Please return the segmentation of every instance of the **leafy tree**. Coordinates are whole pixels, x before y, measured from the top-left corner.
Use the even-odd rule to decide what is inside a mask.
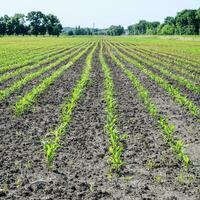
[[[62,31],[62,29],[63,29],[61,24],[56,24],[55,26],[54,24],[53,31],[53,35],[56,35],[58,37]]]
[[[169,16],[165,18],[164,22],[165,26],[167,24],[171,25],[175,25],[176,23],[176,21],[174,17]]]
[[[14,33],[17,35],[21,35],[19,34],[23,35],[27,34],[28,30],[28,26],[27,28],[26,23],[25,15],[23,14],[16,14],[12,17],[12,21],[14,26]]]
[[[70,36],[74,35],[73,31],[71,30],[69,31],[68,32],[69,37]]]
[[[6,25],[6,34],[9,35],[15,34],[14,33],[14,22],[11,16],[10,18],[8,15],[4,15],[4,21]]]
[[[92,35],[93,32],[92,31],[90,28],[82,28],[79,26],[75,28],[74,34],[77,35]]]
[[[146,32],[146,34],[152,35],[156,35],[157,33],[157,29],[160,24],[160,22],[148,22]]]
[[[6,33],[6,24],[3,17],[0,17],[0,35],[5,35]]]
[[[199,25],[198,21],[196,17],[196,10],[188,10],[186,9],[182,11],[177,13],[176,18],[175,16],[177,29],[176,32],[178,34],[198,34],[199,30]]]
[[[92,32],[90,28],[87,28],[85,29],[86,35],[92,35]]]
[[[79,26],[75,28],[75,35],[86,35],[86,33],[85,29],[84,29]]]
[[[159,24],[159,22],[149,22],[145,20],[141,20],[137,23],[128,27],[129,34],[137,35],[142,34],[159,34],[163,35],[168,34],[166,35],[179,34],[185,34],[189,35],[196,34],[200,34],[200,9],[196,10],[187,9],[177,13],[178,14],[174,17],[170,16],[166,17],[163,24]]]
[[[198,33],[200,36],[200,7],[197,11],[196,9],[196,17],[198,29]]]
[[[122,35],[124,33],[124,29],[121,25],[115,26],[114,25],[110,26],[111,27],[107,30],[107,34],[109,35],[116,36]]]
[[[30,26],[30,34],[36,35],[36,36],[40,34],[43,35],[46,33],[46,17],[42,12],[38,11],[32,11],[27,14],[27,19],[30,23],[29,28]]]
[[[172,24],[167,24],[163,26],[160,32],[160,34],[165,35],[173,35],[175,32],[175,26]]]
[[[141,34],[146,34],[146,31],[148,26],[148,22],[145,20],[140,20],[138,24],[135,25],[135,33],[136,35]]]
[[[150,23],[145,20],[140,20],[139,23],[133,25],[128,27],[129,33],[130,34],[136,35],[145,34],[147,33],[147,29],[148,29],[148,33],[152,32],[153,31],[149,29],[151,29],[149,25],[149,24]]]
[[[59,19],[57,18],[58,17],[52,14],[50,14],[46,16],[46,25],[47,31],[49,35],[58,35],[56,36],[60,35],[60,34],[62,31],[62,25],[60,23]]]

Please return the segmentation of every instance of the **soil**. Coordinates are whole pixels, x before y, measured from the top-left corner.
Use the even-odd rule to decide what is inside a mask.
[[[123,140],[124,149],[122,157],[125,163],[120,172],[111,173],[110,168],[108,147],[109,139],[105,129],[106,106],[104,99],[104,77],[98,57],[99,48],[96,49],[92,63],[93,68],[90,81],[87,87],[73,112],[72,120],[62,140],[52,171],[48,171],[44,160],[42,142],[43,137],[58,126],[62,103],[65,103],[82,72],[85,62],[86,54],[80,59],[44,92],[38,99],[33,109],[27,112],[23,116],[18,118],[14,117],[12,107],[18,96],[26,93],[39,82],[39,78],[34,80],[0,104],[0,130],[1,134],[0,151],[0,199],[5,200],[80,200],[119,200],[140,200],[144,199],[167,200],[179,199],[184,200],[196,200],[200,198],[199,188],[200,182],[200,166],[198,162],[191,166],[188,172],[183,171],[179,162],[163,138],[162,131],[148,113],[142,102],[137,96],[137,92],[132,86],[130,81],[114,63],[105,51],[105,59],[111,70],[115,91],[115,98],[117,102],[118,127],[121,135],[126,134],[128,138]],[[139,78],[149,90],[152,98],[158,106],[162,113],[169,115],[173,114],[172,122],[181,123],[175,135],[185,139],[191,143],[190,147],[195,156],[198,149],[199,139],[199,128],[191,136],[186,131],[181,135],[184,128],[182,123],[190,123],[192,130],[197,124],[196,119],[191,117],[183,108],[176,105],[171,98],[158,86],[135,68],[124,62]]]

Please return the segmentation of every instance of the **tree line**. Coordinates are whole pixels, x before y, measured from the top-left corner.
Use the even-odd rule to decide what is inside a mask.
[[[46,15],[40,11],[30,11],[27,15],[21,14],[16,14],[10,18],[7,14],[0,18],[0,35],[47,35],[54,35],[58,36],[62,33],[70,35],[106,35],[117,36],[121,35],[125,33],[124,27],[120,25],[117,26],[113,25],[106,29],[86,28],[82,28],[79,26],[68,31],[68,32],[62,31],[63,29],[61,24],[59,20],[56,15],[50,14]],[[138,23],[128,26],[128,31],[130,35],[141,35],[145,34],[150,35],[196,35],[200,34],[200,8],[198,9],[185,9],[180,12],[179,11],[175,17],[169,16],[164,19],[164,24],[157,21],[151,22],[144,20],[140,20]]]
[[[140,20],[139,23],[138,23],[128,26],[128,31],[129,35],[145,35],[143,34],[150,35],[199,35],[200,33],[200,8],[198,9],[185,9],[180,12],[179,11],[175,17],[169,16],[164,19],[164,23],[161,23],[157,21],[151,22],[144,20]],[[74,31],[70,30],[67,35],[90,35],[94,34],[95,35],[108,35],[115,36],[124,34],[125,32],[124,28],[121,25],[117,26],[112,25],[107,29],[93,29],[76,27]]]
[[[69,36],[76,35],[109,35],[113,36],[122,35],[124,32],[124,27],[120,26],[122,25],[115,26],[113,25],[111,26],[107,29],[88,28],[82,28],[79,26],[74,28],[74,29],[72,28],[71,30],[67,31],[67,33]]]
[[[35,35],[35,36],[48,34],[49,35],[54,35],[59,36],[61,33],[63,28],[59,20],[56,15],[50,14],[46,15],[40,11],[32,11],[25,15],[20,13],[16,14],[13,16],[4,15],[3,17],[0,17],[0,35]]]
[[[134,24],[129,26],[128,29],[130,35],[141,35],[145,34],[154,35],[158,34],[159,35],[199,35],[200,33],[200,8],[198,9],[185,9],[180,12],[179,11],[175,17],[169,16],[164,19],[164,23],[156,22],[158,21],[153,22],[149,22],[145,20],[140,20],[139,23]]]

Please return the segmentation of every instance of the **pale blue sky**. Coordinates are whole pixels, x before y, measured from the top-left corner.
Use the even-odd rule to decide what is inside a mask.
[[[113,24],[116,25],[120,24],[126,27],[131,24],[138,22],[139,19],[144,19],[152,21],[157,21],[157,20],[162,22],[165,17],[170,15],[173,16],[177,13],[176,12],[186,8],[194,8],[196,9],[200,7],[200,0],[97,0],[32,0],[0,0],[0,16],[5,14],[12,15],[15,13],[26,13],[33,10],[39,10],[45,13],[51,13],[57,15],[61,21],[64,26],[76,26],[80,25],[83,27],[91,27],[94,22],[96,27],[104,28],[109,26]]]

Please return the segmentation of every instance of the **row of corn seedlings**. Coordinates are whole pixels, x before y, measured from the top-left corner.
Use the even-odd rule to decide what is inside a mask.
[[[28,59],[32,58],[33,54],[36,56],[37,56],[44,52],[48,48],[36,48],[30,47],[32,48],[29,48],[21,50],[20,48],[18,49],[14,49],[8,48],[10,49],[5,49],[3,52],[1,49],[0,54],[1,59],[0,63],[0,67],[3,67],[1,68],[8,66],[16,65],[18,63],[22,62],[22,63],[26,61],[24,60],[30,60]],[[48,49],[49,51],[57,48],[59,48],[55,46]]]
[[[165,49],[163,50],[165,51],[161,50],[160,49],[160,53],[162,53],[162,54],[170,57],[171,58],[175,58],[183,63],[187,63],[189,67],[191,64],[193,68],[194,66],[194,70],[197,67],[198,68],[200,63],[200,60],[196,57],[194,61],[194,58],[190,57],[185,54],[186,55],[181,55],[179,51],[177,51],[174,49],[169,49],[171,50]],[[200,69],[196,69],[198,70]]]
[[[43,57],[42,56],[42,61],[41,58],[37,59],[39,61],[34,64],[31,64],[24,66],[20,68],[17,68],[15,71],[9,72],[0,76],[0,83],[2,83],[9,79],[10,79],[23,73],[35,69],[39,68],[42,64],[43,65],[53,62],[56,59],[58,59],[64,56],[65,54],[75,50],[79,48],[84,45],[79,45],[74,47],[65,49],[61,52],[58,50]]]
[[[149,96],[148,90],[144,87],[137,77],[131,71],[127,69],[123,63],[112,53],[109,47],[108,49],[109,53],[112,59],[121,69],[126,75],[132,83],[134,88],[137,90],[139,96],[145,105],[151,115],[158,123],[162,129],[164,133],[164,138],[173,150],[175,154],[176,154],[178,158],[187,169],[191,162],[191,161],[189,157],[184,152],[184,142],[181,140],[175,139],[173,135],[173,132],[175,128],[174,124],[169,125],[168,120],[165,116],[160,115],[156,106],[151,100]]]
[[[34,72],[33,72],[29,74],[23,78],[14,83],[10,86],[9,86],[4,89],[0,90],[0,100],[3,100],[8,97],[14,92],[20,89],[30,81],[38,77],[44,73],[55,68],[60,64],[79,52],[82,48],[81,48],[59,59],[47,66],[39,69],[38,71]]]
[[[177,103],[186,108],[187,108],[192,115],[197,116],[199,115],[200,111],[199,107],[194,104],[191,100],[188,100],[188,98],[180,92],[179,88],[175,87],[172,85],[166,80],[162,78],[158,75],[154,73],[146,67],[139,62],[127,56],[116,48],[115,46],[112,46],[118,54],[121,57],[126,61],[133,64],[133,65],[139,69],[145,74],[147,75],[153,80],[160,86],[165,90],[174,98]]]
[[[196,73],[193,73],[189,70],[182,67],[182,65],[175,65],[177,64],[171,61],[173,60],[169,60],[162,57],[157,56],[155,53],[146,51],[140,48],[135,47],[133,48],[132,49],[131,47],[127,49],[130,50],[136,54],[140,56],[144,56],[145,54],[145,58],[149,60],[154,62],[156,64],[160,64],[164,65],[164,67],[170,70],[172,70],[178,73],[187,78],[187,77],[193,79],[197,79],[199,82],[200,78],[200,75]],[[123,47],[127,47],[128,46],[123,44]]]
[[[50,53],[55,51],[58,48],[54,48],[50,49],[51,50],[45,48],[45,49],[42,50],[37,52],[31,53],[29,57],[27,59],[25,56],[24,61],[22,58],[21,60],[17,59],[14,61],[16,62],[10,65],[7,65],[3,66],[0,68],[0,72],[1,74],[7,72],[11,71],[9,70],[14,70],[23,66],[28,65],[32,63],[34,63],[43,58],[50,52]],[[10,60],[8,59],[14,59],[9,57],[6,59]]]
[[[110,141],[109,151],[111,155],[109,159],[111,161],[112,165],[112,169],[117,170],[119,170],[123,163],[122,159],[121,158],[123,150],[123,147],[121,141],[120,143],[120,138],[119,131],[117,127],[117,123],[116,106],[116,102],[114,96],[114,88],[110,70],[106,63],[104,58],[103,55],[103,47],[101,42],[99,57],[103,72],[105,77],[104,82],[105,93],[104,96],[106,104],[106,125],[105,127],[107,132],[109,136],[109,143]]]
[[[123,45],[123,48],[121,47],[118,48],[120,49],[136,60],[153,68],[154,69],[158,70],[161,74],[165,75],[165,76],[177,81],[179,84],[184,86],[189,90],[196,93],[200,93],[200,86],[196,85],[196,84],[194,81],[187,79],[184,77],[180,75],[174,73],[170,70],[167,69],[167,65],[164,67],[160,65],[159,65],[158,61],[157,64],[154,59],[149,58],[147,55],[143,54],[139,55],[134,52],[129,49],[131,48],[125,47]],[[142,55],[145,59],[141,58]]]
[[[20,100],[16,102],[15,107],[15,112],[17,115],[21,115],[22,114],[32,106],[40,95],[56,80],[68,69],[81,57],[84,55],[91,46],[91,44],[77,55],[69,60],[69,62],[61,67],[50,75],[50,76],[42,80],[42,82],[31,90],[31,91],[24,95]]]
[[[165,59],[169,61],[172,61],[181,67],[187,70],[196,72],[200,72],[199,67],[198,69],[199,63],[195,63],[195,61],[191,61],[187,59],[189,58],[180,58],[178,54],[175,55],[153,49],[150,49],[142,48],[142,50],[154,55],[158,56],[162,59]]]
[[[76,45],[76,44],[80,44],[81,42],[88,41],[87,39],[68,40],[68,39],[55,40],[51,38],[46,38],[41,40],[36,38],[36,39],[27,40],[27,44],[26,42],[26,38],[25,41],[23,38],[23,42],[17,42],[17,39],[12,41],[11,45],[7,42],[6,45],[1,45],[0,48],[0,58],[1,56],[0,64],[0,68],[4,68],[4,67],[8,68],[8,66],[12,68],[13,67],[19,67],[19,63],[21,65],[25,65],[30,63],[30,60],[34,60],[34,59],[42,54],[45,55],[45,52],[48,53],[56,49],[60,49]],[[63,41],[62,43],[60,42]]]
[[[98,44],[96,44],[88,55],[86,59],[86,63],[82,73],[80,79],[75,86],[72,91],[70,98],[67,98],[66,103],[63,105],[62,110],[61,119],[59,124],[55,131],[53,131],[50,138],[44,138],[43,143],[45,160],[46,160],[48,168],[50,169],[52,167],[56,152],[60,146],[60,141],[63,135],[65,134],[69,124],[71,120],[73,110],[77,105],[79,99],[80,99],[87,87],[87,85],[90,79],[90,75],[92,70],[92,63],[93,55],[96,49]]]

